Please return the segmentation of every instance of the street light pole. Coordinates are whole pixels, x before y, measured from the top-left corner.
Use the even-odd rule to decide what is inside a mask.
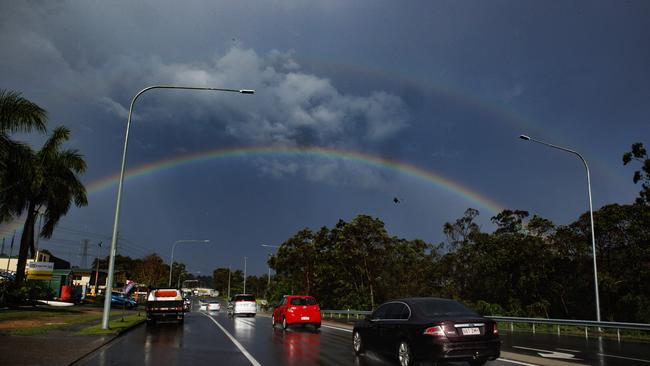
[[[179,240],[175,241],[172,247],[171,253],[170,266],[170,272],[168,286],[171,287],[172,277],[173,267],[174,259],[173,261],[174,256],[174,252],[175,246],[179,243],[199,242],[202,243],[209,243],[209,240]]]
[[[267,253],[267,264],[268,268],[267,287],[267,292],[270,287],[270,273],[271,275],[270,265],[268,262],[271,255],[270,253]],[[261,244],[262,247],[276,248],[280,248],[280,246],[270,245],[265,244]]]
[[[228,299],[230,299],[230,295],[231,281],[231,266],[229,266],[228,269],[228,296],[227,294]]]
[[[128,147],[128,140],[132,116],[132,111],[135,103],[139,96],[150,90],[157,89],[170,89],[193,90],[216,91],[233,92],[243,94],[254,94],[254,90],[242,89],[227,89],[200,87],[177,86],[165,85],[153,85],[145,88],[138,92],[132,99],[129,110],[125,135],[125,140],[123,150],[118,187],[116,206],[109,258],[109,264],[106,284],[107,294],[112,290],[116,251],[117,249],[117,236],[119,220],[124,177],[125,173],[126,159]],[[104,303],[102,322],[102,329],[109,329],[109,322],[111,303],[111,296],[106,296]]]
[[[244,260],[244,277],[243,292],[245,295],[246,291],[246,285],[247,267],[247,258],[245,255]]]
[[[592,198],[589,167],[583,156],[576,151],[563,147],[546,142],[534,139],[526,135],[520,135],[519,138],[541,144],[553,148],[568,152],[578,156],[585,166],[587,178],[590,216],[591,235],[592,243],[592,252],[594,275],[595,301],[596,301],[596,312],[597,322],[601,321],[600,311],[599,294],[598,282],[597,267],[596,255],[595,236],[593,215]]]

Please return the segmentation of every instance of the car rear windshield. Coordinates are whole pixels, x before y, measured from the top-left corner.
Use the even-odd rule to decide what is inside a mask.
[[[251,295],[239,295],[241,296],[236,296],[234,297],[234,301],[255,301],[255,297]]]
[[[476,316],[477,314],[460,303],[452,300],[436,300],[433,299],[429,300],[416,301],[414,304],[423,315],[427,317],[463,316]]]
[[[315,305],[317,304],[315,299],[310,297],[306,297],[304,298],[293,298],[290,300],[290,304],[293,305]]]

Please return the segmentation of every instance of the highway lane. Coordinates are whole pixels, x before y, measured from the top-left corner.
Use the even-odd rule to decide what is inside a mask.
[[[361,357],[356,357],[352,351],[349,331],[324,327],[319,330],[298,327],[284,331],[278,327],[272,328],[270,318],[261,316],[248,318],[230,318],[223,311],[209,315],[204,312],[187,312],[184,324],[180,326],[174,323],[161,323],[154,326],[141,326],[125,334],[106,346],[78,362],[77,365],[210,365],[218,364],[231,365],[370,365],[376,366],[395,365],[391,360],[370,353]],[[513,363],[502,361],[493,361],[489,365],[513,365]]]

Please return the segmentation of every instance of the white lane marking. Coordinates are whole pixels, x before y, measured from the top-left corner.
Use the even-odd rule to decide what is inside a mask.
[[[540,365],[518,361],[502,358],[498,358],[497,360],[510,363],[527,366],[538,366]]]
[[[347,332],[352,333],[352,330],[350,329],[348,329],[337,327],[326,325],[320,325],[323,327],[338,330]]]
[[[513,346],[513,348],[523,349],[527,350],[536,351],[541,357],[550,358],[564,359],[581,360],[577,358],[572,354],[559,352],[548,350],[532,348],[519,346]]]
[[[229,338],[245,356],[251,363],[254,366],[262,366],[234,337],[218,322],[212,317],[204,313],[202,314],[207,317],[219,327]]]
[[[567,349],[561,348],[555,348],[556,350],[563,351],[571,352],[576,353],[580,353],[580,351],[578,350]]]
[[[601,356],[619,358],[629,360],[638,361],[648,363],[650,363],[650,360],[646,360],[642,359],[634,358],[620,356],[597,353],[597,354]]]

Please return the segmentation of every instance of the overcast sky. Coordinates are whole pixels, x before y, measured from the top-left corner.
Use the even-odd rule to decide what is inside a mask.
[[[120,226],[121,254],[139,257],[154,251],[168,260],[173,241],[184,239],[210,239],[211,245],[185,244],[174,255],[192,271],[207,274],[220,265],[243,269],[243,257],[248,257],[248,273],[266,274],[267,245],[278,245],[301,228],[332,227],[340,219],[349,220],[363,212],[383,219],[391,235],[437,243],[443,240],[442,225],[461,216],[467,207],[479,208],[482,229],[492,231],[490,201],[506,208],[527,210],[562,224],[569,224],[588,208],[585,168],[575,156],[517,139],[522,133],[580,151],[590,163],[595,209],[610,203],[631,203],[640,188],[632,183],[633,168],[622,166],[621,157],[635,141],[650,144],[650,3],[646,1],[231,1],[4,1],[0,3],[0,88],[18,91],[48,110],[50,128],[63,123],[73,131],[69,146],[81,150],[90,167],[82,179],[88,185],[118,173],[129,104],[134,94],[148,85],[167,84],[257,90],[255,95],[207,92],[156,90],[144,94],[135,105],[127,167],[131,168],[220,148],[322,148],[355,152],[422,169],[472,191],[481,201],[392,167],[316,154],[250,154],[185,164],[126,180]],[[40,245],[80,265],[80,240],[91,239],[91,256],[102,239],[106,255],[115,207],[117,186],[90,192],[88,207],[70,210],[52,239]],[[16,136],[39,146],[44,136]],[[10,239],[11,227],[3,224],[0,233]]]

